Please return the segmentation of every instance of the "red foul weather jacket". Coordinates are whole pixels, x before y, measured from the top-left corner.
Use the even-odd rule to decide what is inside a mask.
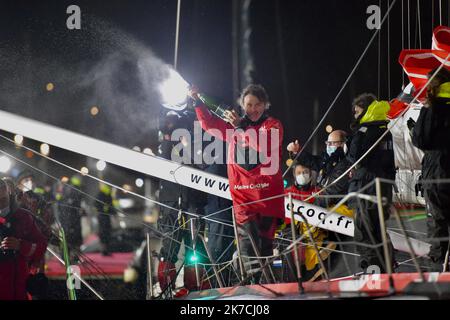
[[[210,134],[229,143],[228,152],[227,169],[236,222],[240,224],[256,219],[260,215],[283,219],[284,215],[284,198],[280,197],[266,201],[243,205],[243,204],[283,194],[283,184],[281,172],[281,150],[283,135],[283,128],[281,122],[274,118],[265,116],[256,123],[250,123],[247,127],[240,129],[235,129],[232,125],[213,115],[205,106],[200,104],[196,109],[197,116],[203,129]],[[258,154],[256,162],[254,156],[247,156],[254,153]]]
[[[0,222],[3,230],[7,230],[7,235],[21,240],[20,250],[12,257],[2,257],[0,260],[0,300],[27,300],[28,296],[26,290],[26,284],[30,270],[30,266],[39,263],[43,256],[47,247],[47,242],[46,237],[41,233],[29,211],[22,209],[18,209],[5,219],[1,218]]]
[[[295,185],[290,185],[292,186],[288,187],[284,190],[286,195],[290,193],[292,194],[292,198],[296,200],[304,201],[310,197],[311,195],[320,191],[320,188],[319,188],[315,186],[311,186],[299,188]],[[308,203],[313,204],[315,200],[315,198],[313,197],[307,201]],[[285,217],[285,223],[288,224],[290,223],[291,219],[287,217]]]

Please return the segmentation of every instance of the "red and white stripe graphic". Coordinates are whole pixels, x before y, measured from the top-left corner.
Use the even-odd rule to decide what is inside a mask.
[[[415,88],[415,93],[418,94],[427,81],[427,75],[433,70],[443,64],[445,68],[450,69],[450,27],[440,26],[433,30],[432,49],[414,49],[402,50],[399,57],[399,62]],[[418,98],[422,103],[425,96],[426,92],[424,91]]]

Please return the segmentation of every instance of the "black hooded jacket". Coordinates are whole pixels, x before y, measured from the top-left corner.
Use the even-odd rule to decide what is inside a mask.
[[[347,193],[349,184],[349,180],[347,176],[344,177],[334,184],[328,187],[327,186],[332,183],[348,169],[350,165],[349,161],[346,159],[345,154],[342,148],[339,148],[330,156],[325,152],[318,156],[313,155],[307,152],[303,152],[298,158],[298,162],[314,170],[319,173],[318,184],[321,187],[327,187],[326,191],[321,194],[334,195],[342,195]],[[328,202],[319,202],[318,204],[322,206],[328,206],[335,202],[334,201]]]
[[[363,187],[370,183],[376,178],[382,178],[394,180],[396,171],[395,164],[392,135],[389,131],[378,144],[355,166],[350,183],[349,192],[357,192]],[[373,121],[360,124],[358,131],[354,134],[347,158],[352,164],[358,161],[374,144],[388,129],[387,125],[389,121]],[[392,196],[392,186],[387,184],[382,184],[383,189],[383,196],[385,196],[390,200]],[[375,185],[370,188],[365,189],[364,193],[369,194],[375,194]]]
[[[429,108],[423,107],[412,132],[412,141],[414,145],[425,152],[422,162],[422,179],[439,179],[450,178],[450,99],[438,98]]]

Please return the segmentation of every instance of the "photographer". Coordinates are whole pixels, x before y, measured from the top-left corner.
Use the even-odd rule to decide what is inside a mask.
[[[34,265],[40,262],[45,252],[47,245],[46,239],[35,223],[31,213],[24,209],[17,208],[14,197],[10,196],[11,193],[6,182],[0,179],[0,237],[1,241],[0,246],[0,300],[28,300],[26,289],[30,265]]]

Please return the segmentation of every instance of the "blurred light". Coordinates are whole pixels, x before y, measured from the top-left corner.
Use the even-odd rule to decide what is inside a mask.
[[[131,191],[132,189],[130,185],[126,184],[124,184],[122,188],[126,191]]]
[[[50,82],[51,83],[47,83],[46,88],[47,91],[52,91],[54,88],[54,84]]]
[[[87,167],[83,167],[80,169],[80,173],[83,175],[88,175],[89,173],[89,171]]]
[[[286,164],[289,168],[293,163],[293,159],[287,159],[286,162]]]
[[[141,148],[139,146],[135,146],[131,149],[138,152],[141,152]]]
[[[154,155],[153,151],[149,148],[145,148],[143,151],[143,153],[149,155],[154,156]]]
[[[93,116],[96,116],[99,112],[99,108],[97,106],[93,106],[90,110],[90,114]]]
[[[134,200],[132,199],[124,198],[117,200],[119,201],[119,205],[121,209],[127,209],[133,207],[134,203]]]
[[[145,214],[143,218],[144,222],[149,223],[156,223],[157,221],[157,215],[153,214]]]
[[[10,170],[11,166],[11,161],[8,157],[4,156],[1,156],[0,159],[0,172],[5,173]]]
[[[161,96],[162,103],[165,107],[177,109],[183,109],[186,102],[188,91],[189,85],[174,69],[169,69],[169,78],[161,84],[159,88]],[[181,104],[184,106],[180,108]]]
[[[14,138],[14,140],[16,144],[17,145],[21,146],[23,144],[24,138],[22,135],[15,135]]]
[[[44,156],[48,156],[50,152],[50,148],[48,144],[44,143],[40,145],[40,153],[44,155]]]
[[[195,253],[191,253],[190,258],[189,256],[189,261],[195,263],[199,260],[197,255]]]
[[[327,125],[325,129],[327,133],[331,133],[333,131],[333,127],[331,125]]]
[[[119,226],[123,229],[126,229],[127,226],[125,220],[124,222],[123,220],[119,222]]]
[[[281,267],[282,265],[282,260],[274,260],[273,263],[273,265],[277,267]]]
[[[27,158],[31,158],[35,155],[34,154],[32,151],[28,150],[26,152],[26,156]]]
[[[106,162],[102,160],[100,160],[96,163],[96,167],[98,171],[103,171],[106,167]]]
[[[63,183],[67,183],[69,180],[70,179],[66,176],[63,176],[61,179],[61,180]]]
[[[137,178],[135,182],[136,186],[140,188],[144,185],[144,180],[140,178]]]

